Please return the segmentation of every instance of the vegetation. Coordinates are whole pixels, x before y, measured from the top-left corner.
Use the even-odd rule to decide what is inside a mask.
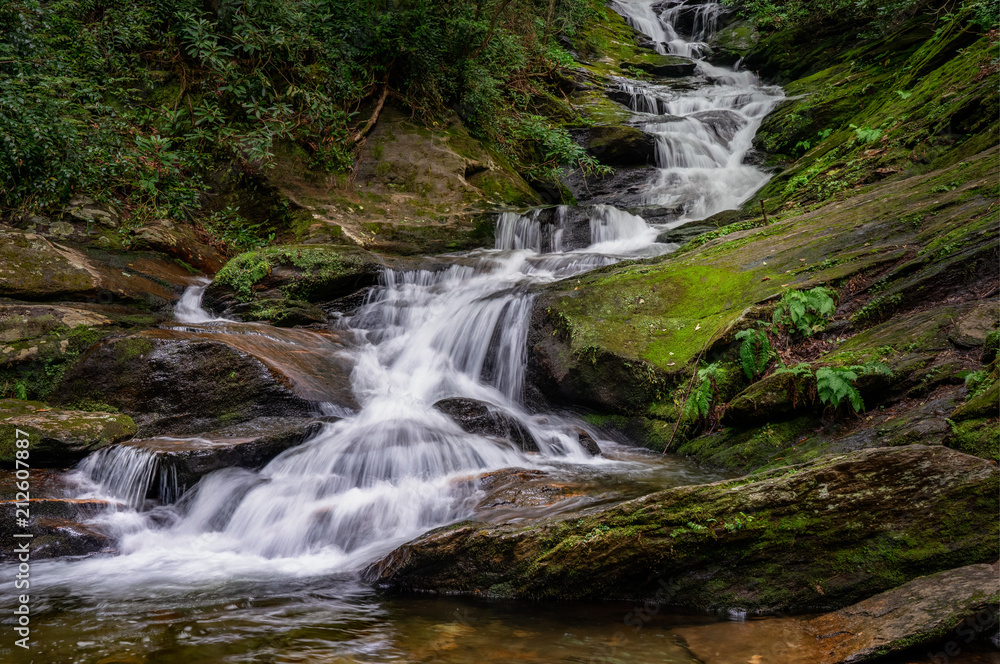
[[[942,12],[962,17],[984,30],[993,27],[1000,21],[1000,8],[990,0],[971,0],[944,2],[929,2],[925,0],[802,0],[723,0],[724,4],[736,8],[742,15],[753,19],[759,28],[777,29],[806,24],[816,24],[833,20],[854,22],[870,26],[865,34],[874,34],[884,30],[911,16],[917,9],[931,5],[939,6]]]
[[[576,34],[594,11],[596,0],[480,0],[463,4],[440,0],[224,0],[208,3],[192,0],[137,1],[107,0],[11,0],[0,7],[0,215],[23,215],[63,204],[74,194],[84,193],[118,208],[130,229],[154,217],[192,218],[202,208],[209,173],[221,169],[254,176],[266,172],[280,143],[289,142],[306,151],[315,168],[348,172],[387,98],[429,126],[456,111],[474,136],[488,141],[531,176],[551,179],[555,168],[568,165],[599,173],[601,168],[552,123],[530,110],[546,79],[572,61],[556,37]],[[266,241],[271,231],[216,219],[208,222],[243,250]]]
[[[805,291],[790,290],[785,293],[779,302],[773,314],[773,324],[777,329],[787,328],[802,335],[807,337],[823,329],[828,321],[832,318],[836,308],[833,291],[822,287],[818,287]]]
[[[736,339],[741,341],[740,352],[740,362],[746,377],[751,380],[758,378],[764,373],[776,355],[771,345],[766,331],[762,329],[754,329],[750,328],[737,333]]]
[[[849,404],[853,412],[858,413],[865,411],[864,404],[856,383],[860,375],[880,375],[892,378],[893,374],[888,366],[880,362],[870,362],[862,365],[819,367],[814,372],[809,363],[801,363],[792,367],[780,367],[775,374],[791,374],[795,379],[793,390],[815,393],[806,395],[817,398],[820,402],[834,411],[838,410],[843,402]],[[814,388],[809,379],[816,379]]]

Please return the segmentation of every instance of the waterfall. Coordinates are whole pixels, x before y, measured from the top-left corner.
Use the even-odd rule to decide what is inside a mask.
[[[694,58],[698,75],[709,82],[691,91],[676,91],[671,87],[621,79],[616,80],[616,89],[625,95],[631,108],[641,115],[638,119],[642,130],[656,136],[657,178],[643,197],[647,204],[676,207],[682,210],[677,222],[702,219],[723,210],[736,208],[767,182],[768,174],[744,162],[761,121],[784,98],[781,88],[762,85],[752,73],[716,66],[701,60],[709,51],[704,41],[715,31],[726,8],[718,3],[691,4],[677,0],[659,3],[658,25],[649,26],[650,18],[656,14],[649,0],[616,0],[611,4],[631,25],[662,46],[659,51]],[[690,41],[680,37],[674,27],[684,14],[691,28]]]
[[[195,284],[186,288],[174,309],[175,318],[178,322],[198,324],[213,322],[232,322],[227,319],[215,317],[202,308],[202,300],[206,289],[211,284],[211,279],[199,278]]]
[[[94,493],[118,497],[135,511],[137,519],[119,544],[125,554],[107,565],[110,574],[122,566],[144,573],[186,580],[202,574],[225,576],[232,569],[292,570],[304,574],[350,571],[423,531],[472,516],[477,475],[502,468],[578,467],[613,463],[591,457],[579,443],[578,419],[550,414],[532,414],[524,402],[527,341],[534,298],[532,287],[623,260],[661,255],[675,247],[656,243],[659,228],[650,227],[642,217],[606,204],[587,207],[557,207],[499,214],[494,248],[440,259],[452,263],[443,269],[386,270],[358,309],[340,320],[341,331],[355,341],[336,352],[350,356],[350,392],[360,408],[355,411],[324,407],[344,417],[309,440],[282,453],[258,470],[228,469],[207,475],[177,499],[175,482],[156,456],[128,446],[116,446],[87,458],[80,467]],[[780,89],[762,88],[752,75],[698,62],[698,84],[677,90],[665,85],[620,79],[641,128],[657,138],[657,178],[643,195],[649,204],[677,206],[682,212],[676,223],[739,205],[767,180],[766,174],[742,163],[761,119],[781,98]],[[672,22],[692,6],[667,2],[658,16],[651,0],[615,0],[612,5],[654,42],[660,52],[700,57],[723,9],[714,3],[698,6],[687,41]],[[451,417],[433,407],[438,400],[455,397],[475,399],[521,423],[538,443],[538,453],[525,453],[509,441],[466,433]],[[174,311],[187,335],[210,330],[220,338],[238,332],[236,326],[204,325],[217,320],[200,307],[206,282],[187,289]],[[255,343],[253,351],[265,355],[280,347],[309,344],[314,354],[324,348],[312,330],[280,330],[258,325],[243,336],[259,342],[265,327],[274,344]],[[147,518],[140,511],[149,495],[158,496],[157,519]]]
[[[153,452],[134,446],[119,445],[103,449],[85,458],[78,468],[85,478],[94,485],[90,492],[97,496],[111,498],[135,510],[141,509],[154,488],[157,501],[165,504],[175,501],[179,495],[176,471],[171,465],[162,463],[161,457]]]

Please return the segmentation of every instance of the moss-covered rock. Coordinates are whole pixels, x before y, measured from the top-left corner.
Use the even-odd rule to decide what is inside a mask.
[[[137,432],[136,423],[126,414],[53,409],[39,402],[4,399],[0,401],[0,460],[6,464],[13,464],[17,450],[27,449],[27,463],[32,467],[69,467],[90,453],[131,437]],[[29,442],[27,448],[18,447],[16,441],[26,438]]]
[[[603,164],[614,166],[654,166],[656,162],[656,140],[654,136],[630,126],[618,125],[620,126],[596,126],[575,132],[575,136],[591,156],[595,157]]]
[[[0,296],[29,301],[75,300],[104,303],[117,302],[142,305],[151,308],[164,308],[177,298],[173,285],[134,271],[125,271],[118,265],[104,262],[98,250],[91,251],[93,256],[71,246],[55,243],[40,235],[22,232],[0,225]]]
[[[229,261],[206,290],[203,302],[205,307],[223,316],[241,316],[253,318],[281,319],[280,311],[297,306],[288,301],[323,302],[346,296],[362,288],[376,284],[383,264],[375,255],[356,247],[336,245],[287,245],[257,250],[238,255]],[[274,310],[274,316],[262,314],[269,309]]]
[[[740,607],[753,610],[840,608],[920,576],[963,565],[994,561],[997,556],[999,471],[993,463],[941,447],[910,446],[822,458],[805,465],[735,480],[663,491],[579,518],[555,519],[530,525],[489,525],[466,522],[429,532],[366,569],[364,577],[386,591],[421,591],[546,598],[650,598],[677,607]]]
[[[925,393],[939,383],[955,380],[960,367],[944,367],[928,379],[934,353],[953,347],[948,337],[951,320],[932,313],[907,315],[935,317],[936,323],[923,325],[897,314],[966,293],[973,284],[985,287],[997,273],[994,257],[997,231],[987,211],[992,202],[979,190],[996,177],[992,150],[941,172],[899,180],[856,192],[849,206],[835,201],[807,212],[790,211],[769,219],[769,225],[742,222],[700,237],[668,257],[622,263],[540,288],[529,337],[529,374],[539,389],[553,399],[600,408],[610,413],[639,415],[689,377],[694,360],[704,351],[711,358],[734,350],[731,344],[734,331],[748,324],[743,313],[793,288],[804,289],[820,283],[851,284],[837,311],[851,312],[856,329],[878,324],[878,319],[858,315],[874,298],[887,293],[900,295],[889,324],[904,328],[904,337],[912,337],[919,328],[938,341],[933,344],[916,339],[901,345],[890,366],[907,377],[906,390],[921,388]],[[956,190],[930,195],[935,183],[961,174],[969,176],[966,194]],[[854,344],[872,356],[885,344],[885,328]],[[927,218],[919,228],[898,222],[911,209]],[[865,359],[834,358],[836,350],[820,358],[828,364],[856,364]],[[960,239],[954,252],[936,249],[944,236]],[[964,315],[971,305],[963,304],[953,312]],[[780,398],[781,392],[772,390],[768,398]],[[859,284],[870,284],[870,290],[855,288]],[[790,399],[781,408],[787,413]]]
[[[751,21],[736,21],[718,31],[709,38],[708,43],[713,51],[708,57],[710,62],[731,66],[748,55],[760,39],[760,35]]]

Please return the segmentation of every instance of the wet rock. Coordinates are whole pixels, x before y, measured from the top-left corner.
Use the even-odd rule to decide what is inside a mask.
[[[276,358],[269,364],[250,352],[228,345],[221,333],[216,341],[198,335],[164,330],[109,338],[89,350],[65,376],[52,397],[56,403],[67,403],[86,398],[109,404],[132,416],[145,436],[167,433],[177,435],[211,430],[263,416],[305,417],[312,414],[316,404],[296,393],[296,386]],[[321,376],[331,386],[341,385],[340,398],[350,399],[347,375]],[[244,335],[246,339],[236,337],[232,342],[267,343],[267,339]],[[301,391],[310,396],[314,394],[305,387]],[[331,402],[336,400],[335,395],[328,395]],[[311,356],[300,358],[307,363]],[[337,365],[329,364],[331,372]]]
[[[145,248],[163,253],[210,274],[218,272],[224,266],[225,258],[209,244],[197,235],[192,227],[167,219],[159,219],[145,224],[136,231],[132,245],[137,248]]]
[[[583,145],[589,154],[597,159],[603,164],[613,166],[650,166],[656,164],[656,140],[654,136],[633,127],[625,126],[596,126],[574,132],[574,138]]]
[[[621,63],[621,67],[636,69],[643,71],[657,77],[676,78],[690,76],[696,74],[697,64],[692,60],[683,56],[671,55],[656,55],[643,60],[628,61]]]
[[[245,253],[230,260],[205,291],[203,306],[221,316],[242,316],[254,302],[266,300],[296,300],[315,303],[337,299],[376,283],[383,266],[378,257],[360,248],[340,245],[302,245],[273,247]]]
[[[76,249],[53,242],[41,235],[22,232],[0,226],[0,296],[29,301],[80,300],[107,303],[116,300],[144,303],[157,309],[166,306],[175,299],[175,293],[169,288],[140,274],[131,273],[95,260]]]
[[[653,598],[672,607],[740,607],[750,610],[840,608],[898,585],[902,581],[961,565],[996,560],[999,525],[996,520],[1000,471],[990,462],[945,448],[914,445],[821,458],[804,465],[740,479],[662,491],[584,516],[521,524],[488,525],[466,522],[435,530],[403,546],[364,571],[365,580],[389,592],[420,591],[545,598]]]
[[[578,492],[567,486],[553,482],[550,474],[543,471],[518,468],[511,468],[488,473],[480,477],[477,482],[478,488],[486,494],[476,505],[476,512],[482,512],[503,509],[548,506]]]
[[[528,429],[514,418],[483,402],[465,398],[450,398],[435,402],[434,408],[452,417],[464,431],[472,434],[508,440],[524,452],[539,452],[538,445]]]
[[[597,442],[588,432],[581,428],[577,428],[578,438],[578,442],[588,453],[595,456],[600,455],[601,451]]]
[[[804,627],[822,644],[822,664],[844,664],[870,661],[918,647],[930,645],[949,637],[968,643],[977,636],[995,633],[997,626],[996,605],[1000,600],[1000,566],[978,563],[915,579],[901,586],[835,612],[808,621]]]
[[[607,204],[622,208],[643,205],[646,201],[646,195],[650,182],[656,177],[656,171],[647,167],[623,167],[616,168],[613,174],[602,177],[584,176],[578,169],[561,178],[563,183],[580,204]]]
[[[191,438],[175,438],[163,437],[128,441],[122,445],[159,457],[156,477],[150,478],[149,489],[155,491],[161,484],[160,478],[166,473],[176,484],[181,493],[195,484],[204,475],[223,468],[235,467],[253,469],[261,468],[280,453],[313,437],[323,428],[323,422],[308,418],[262,417],[238,425],[200,434]]]
[[[27,432],[30,443],[28,449],[32,466],[51,467],[65,467],[104,447],[129,438],[136,433],[137,428],[130,416],[113,413],[51,409],[39,402],[4,399],[0,401],[0,462],[13,463],[16,451],[17,429]]]
[[[30,498],[27,507],[29,524],[26,528],[16,525],[18,503],[23,503],[23,496],[19,497],[18,481],[13,471],[0,471],[0,538],[8,542],[15,542],[14,533],[29,533],[35,536],[31,540],[31,556],[32,560],[66,556],[78,556],[103,551],[111,551],[114,541],[98,529],[83,523],[89,518],[114,506],[105,500],[67,498],[62,472],[33,470],[30,485]],[[17,556],[12,545],[0,549],[0,561],[17,561]]]
[[[114,553],[114,540],[95,527],[72,520],[42,517],[34,520],[26,531],[34,535],[31,541],[31,556],[34,560],[61,557],[82,556],[101,552]],[[10,547],[6,547],[3,558],[14,561],[15,557]],[[9,541],[13,541],[5,537]]]

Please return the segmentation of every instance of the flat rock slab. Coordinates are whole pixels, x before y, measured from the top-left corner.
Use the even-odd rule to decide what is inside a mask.
[[[823,643],[823,664],[850,664],[875,660],[883,656],[944,639],[952,632],[955,639],[966,644],[991,629],[987,636],[995,634],[997,623],[997,605],[1000,600],[1000,563],[971,565],[916,579],[899,587],[835,612],[821,616],[806,623],[806,629]]]
[[[198,434],[262,417],[312,417],[319,402],[329,402],[348,409],[356,406],[350,387],[350,360],[338,351],[344,348],[335,335],[304,330],[284,329],[248,324],[233,325],[159,329],[137,334],[106,339],[86,352],[65,377],[53,395],[55,401],[68,404],[85,397],[109,404],[135,417],[141,436]]]
[[[0,461],[12,463],[15,457],[17,434],[18,428],[28,434],[30,464],[34,467],[65,467],[71,465],[93,452],[133,436],[138,428],[128,415],[113,413],[52,409],[39,402],[5,399],[0,401]]]
[[[781,618],[750,619],[742,623],[727,622],[673,629],[693,656],[705,664],[729,664],[733,662],[758,662],[762,664],[855,664],[892,657],[893,663],[963,661],[951,659],[975,640],[984,640],[996,633],[1000,580],[998,564],[976,564],[962,567],[915,579],[903,585],[840,610],[811,619]],[[972,659],[968,661],[996,661]]]
[[[900,448],[864,450],[735,480],[665,490],[579,518],[555,518],[525,526],[513,523],[494,525],[466,522],[435,530],[403,546],[364,571],[365,580],[386,591],[448,592],[515,597],[582,599],[657,599],[670,606],[700,608],[741,607],[751,610],[808,610],[841,608],[913,578],[970,563],[991,562],[998,557],[1000,471],[994,463],[945,448],[913,445]],[[670,592],[664,597],[660,591],[665,582]]]

